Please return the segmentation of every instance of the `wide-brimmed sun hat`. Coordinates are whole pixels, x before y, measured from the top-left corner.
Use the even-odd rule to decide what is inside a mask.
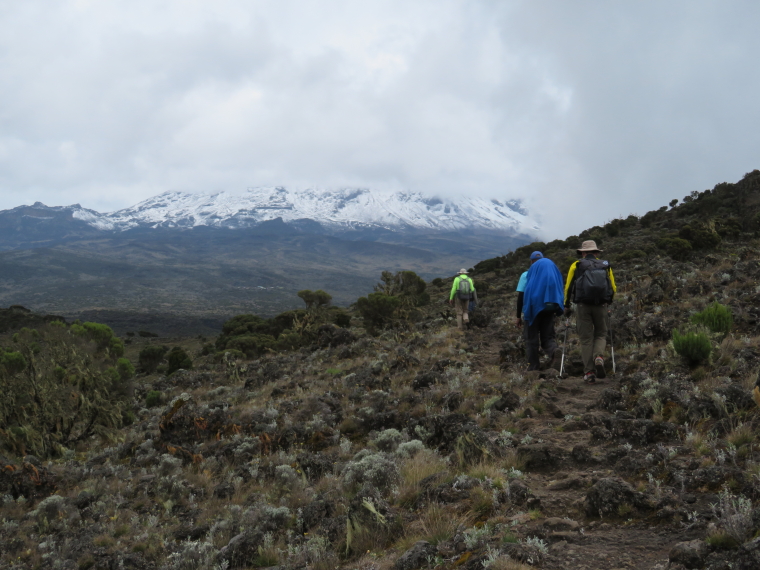
[[[581,246],[577,251],[578,253],[589,252],[603,252],[597,246],[594,240],[588,240],[583,242]]]
[[[459,270],[458,274],[466,274],[468,273],[466,269],[463,268]]]

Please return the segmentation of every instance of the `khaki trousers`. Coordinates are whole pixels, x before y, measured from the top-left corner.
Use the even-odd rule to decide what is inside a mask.
[[[466,299],[462,300],[455,296],[454,300],[454,304],[456,315],[457,321],[457,325],[460,330],[464,330],[464,325],[469,322],[469,314],[468,316],[469,303],[470,301]]]
[[[595,372],[594,361],[595,356],[603,356],[606,348],[607,324],[607,305],[589,305],[580,303],[576,305],[577,323],[577,331],[580,339],[582,356],[584,367],[584,372]]]

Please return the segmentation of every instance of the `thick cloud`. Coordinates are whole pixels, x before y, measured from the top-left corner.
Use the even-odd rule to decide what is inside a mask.
[[[696,0],[664,2],[398,0],[161,1],[73,0],[57,2],[0,0],[0,209],[40,200],[52,205],[76,203],[102,211],[122,208],[165,190],[231,190],[266,184],[396,187],[450,195],[461,193],[526,199],[531,210],[542,214],[547,238],[562,237],[617,216],[646,211],[721,181],[734,181],[757,166],[758,78],[755,70],[760,40],[753,27],[760,16],[758,3]]]

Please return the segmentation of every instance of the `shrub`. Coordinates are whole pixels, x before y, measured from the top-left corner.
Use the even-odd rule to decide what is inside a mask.
[[[623,261],[633,259],[645,258],[647,254],[643,251],[634,249],[635,250],[628,250],[618,255],[617,258],[618,261]]]
[[[684,260],[692,252],[692,244],[688,241],[679,237],[674,238],[663,238],[657,241],[657,245],[659,248],[665,250],[668,255],[675,260]]]
[[[35,331],[20,331],[17,335],[17,351],[3,353],[0,372],[0,443],[15,453],[22,455],[29,453],[42,457],[55,455],[96,434],[106,436],[113,434],[128,416],[130,397],[129,384],[122,380],[116,368],[112,366],[111,357],[92,345],[87,328],[76,324],[86,333],[70,335],[68,329],[58,326],[42,328],[42,333]],[[100,327],[88,330],[105,331]]]
[[[375,291],[388,295],[398,297],[403,307],[411,307],[422,306],[428,304],[430,299],[429,295],[425,290],[427,286],[424,280],[412,271],[401,271],[394,274],[388,271],[383,271],[381,275],[381,283],[375,286]]]
[[[95,343],[99,351],[105,351],[114,359],[123,356],[124,352],[124,344],[119,338],[115,336],[112,330],[109,326],[103,324],[90,322],[86,322],[82,324],[72,324],[70,331],[79,336],[87,338]]]
[[[128,359],[124,357],[117,359],[116,370],[121,380],[125,381],[130,379],[134,377],[135,373],[135,368]]]
[[[642,227],[646,228],[650,227],[652,223],[660,217],[658,211],[653,210],[648,212],[641,217],[639,221]]]
[[[0,356],[0,365],[8,375],[14,375],[20,373],[29,365],[23,355],[19,352],[6,352]]]
[[[187,353],[180,347],[173,347],[167,356],[168,365],[166,373],[168,376],[179,369],[192,370],[192,361]]]
[[[368,450],[363,450],[356,455],[352,461],[348,462],[343,471],[343,480],[345,485],[349,487],[359,487],[365,483],[369,483],[382,491],[387,491],[400,480],[399,468],[392,457],[384,453],[372,453]]]
[[[346,328],[350,326],[351,320],[351,315],[342,310],[336,310],[333,314],[333,323],[338,326],[342,328]]]
[[[391,428],[392,429],[387,429],[379,433],[373,442],[378,449],[382,451],[390,452],[394,451],[403,440],[404,438],[402,434],[398,430]]]
[[[620,225],[621,220],[614,220],[604,225],[604,228],[608,236],[615,237],[619,235],[620,231],[621,223]]]
[[[145,400],[146,407],[156,407],[162,403],[162,391],[152,390],[147,393]]]
[[[444,282],[442,278],[438,277],[432,280],[431,284],[437,287],[440,287],[444,285]],[[477,265],[479,264],[476,264],[476,268],[477,270]]]
[[[693,227],[688,224],[682,227],[679,231],[679,237],[689,241],[693,248],[698,249],[710,249],[716,247],[721,241],[721,236],[711,228],[698,226]]]
[[[138,355],[138,363],[141,369],[143,369],[146,373],[150,373],[154,372],[163,359],[165,354],[168,352],[168,348],[164,346],[150,345],[143,348]]]
[[[360,297],[356,303],[357,309],[363,318],[368,331],[372,332],[378,328],[381,328],[393,319],[395,311],[399,308],[401,302],[399,298],[381,293],[380,292],[371,293],[366,297]]]
[[[708,359],[711,353],[712,349],[710,341],[706,333],[700,331],[694,332],[687,332],[682,335],[676,328],[672,334],[673,345],[676,352],[681,356],[688,360],[690,364],[696,364]]]
[[[313,303],[313,308],[286,311],[270,319],[265,319],[251,314],[239,315],[227,321],[223,326],[222,333],[216,340],[215,347],[218,352],[233,350],[240,352],[249,358],[254,358],[272,350],[293,350],[310,343],[316,340],[320,326],[331,322],[344,327],[350,325],[350,316],[341,309],[333,307],[322,309],[320,303],[327,303],[330,296],[322,291],[313,292],[304,290],[309,303]]]
[[[332,296],[322,290],[313,291],[309,290],[300,290],[297,294],[306,304],[307,308],[318,307],[329,305],[332,299]]]
[[[415,439],[410,441],[402,443],[396,448],[395,452],[397,456],[404,459],[408,459],[415,456],[420,452],[426,449],[424,445],[420,440]]]
[[[268,349],[274,348],[276,342],[275,338],[270,335],[260,334],[248,334],[230,339],[226,344],[226,349],[238,350],[244,353],[247,357],[251,358],[263,353]]]
[[[749,540],[752,536],[754,528],[752,513],[752,502],[748,499],[742,496],[734,496],[725,488],[719,495],[719,503],[711,505],[719,527],[723,530],[723,532],[740,545]]]
[[[474,269],[473,267],[475,273],[486,273],[500,268],[501,264],[501,258],[497,257],[495,258],[487,259],[475,264]],[[443,285],[443,279],[437,278],[433,280],[432,285],[439,286]]]
[[[729,308],[717,302],[715,302],[702,311],[692,316],[691,321],[696,324],[703,325],[713,332],[727,334],[730,330],[733,324],[733,316]]]

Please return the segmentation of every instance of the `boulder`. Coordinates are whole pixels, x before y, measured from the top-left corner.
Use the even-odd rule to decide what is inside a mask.
[[[698,569],[704,566],[705,559],[708,553],[708,548],[705,542],[701,540],[692,540],[678,543],[672,548],[669,554],[669,560],[671,564],[680,564],[688,569]]]
[[[399,558],[393,566],[394,570],[416,570],[428,564],[428,557],[434,556],[436,552],[436,548],[427,541],[422,540],[417,542]]]
[[[433,385],[438,383],[440,380],[440,374],[433,372],[425,372],[427,373],[418,374],[412,382],[412,386],[413,390],[417,391],[422,390],[428,388]]]
[[[613,413],[618,410],[625,408],[623,401],[623,396],[620,391],[610,388],[606,388],[601,393],[596,403],[596,407],[600,408]]]
[[[552,517],[546,519],[543,523],[544,527],[551,531],[559,532],[566,531],[574,531],[576,532],[580,530],[580,524],[576,521],[566,518]]]
[[[643,507],[647,506],[644,496],[640,493],[636,492],[630,484],[619,478],[605,478],[598,481],[588,492],[585,499],[585,511],[587,515],[592,517],[601,516],[612,514],[617,514],[619,506],[626,504],[638,507]]]
[[[526,469],[533,470],[537,470],[553,468],[557,467],[565,458],[565,451],[561,448],[555,445],[548,443],[542,443],[538,444],[521,445],[517,449],[518,458],[524,462]]]

